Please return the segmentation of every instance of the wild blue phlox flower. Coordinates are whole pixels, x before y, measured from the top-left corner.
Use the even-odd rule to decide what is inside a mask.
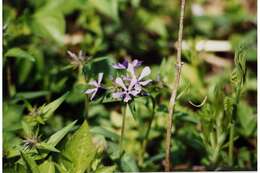
[[[85,91],[85,94],[87,94],[91,95],[90,101],[91,99],[92,101],[98,92],[99,91],[102,89],[103,89],[101,85],[101,84],[103,77],[104,73],[99,73],[98,76],[98,80],[93,80],[89,82],[89,85],[94,86],[94,88],[89,89]]]

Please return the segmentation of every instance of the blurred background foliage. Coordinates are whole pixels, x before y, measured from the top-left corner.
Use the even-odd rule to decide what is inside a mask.
[[[117,165],[121,171],[162,171],[164,155],[164,137],[168,103],[171,89],[174,79],[174,74],[179,12],[179,1],[169,0],[160,1],[154,0],[27,0],[4,0],[3,11],[3,35],[4,121],[3,125],[4,133],[4,162],[6,169],[16,161],[12,154],[14,146],[19,146],[26,132],[19,131],[26,128],[22,127],[21,120],[28,116],[33,109],[56,99],[70,90],[63,102],[55,106],[50,114],[55,114],[45,119],[31,118],[39,123],[43,122],[40,132],[44,139],[73,121],[78,120],[76,124],[80,126],[86,118],[90,127],[90,131],[93,136],[106,143],[106,149],[102,161],[105,166]],[[184,63],[182,74],[182,78],[174,122],[174,129],[172,153],[174,169],[179,170],[204,170],[208,169],[239,170],[256,170],[256,106],[257,102],[256,95],[256,67],[257,62],[256,39],[256,0],[195,0],[187,2],[185,15],[184,36],[185,44],[183,54]],[[115,161],[117,147],[113,140],[118,137],[121,125],[121,116],[120,105],[115,103],[97,104],[89,104],[83,92],[87,88],[85,81],[95,77],[97,73],[103,71],[108,79],[114,72],[110,65],[129,56],[141,60],[152,68],[152,79],[166,86],[157,89],[157,104],[156,111],[145,152],[145,159],[140,159],[141,142],[145,134],[144,128],[150,120],[151,110],[145,99],[136,100],[137,120],[133,119],[129,109],[127,120],[126,150],[128,154],[119,163]],[[205,129],[215,128],[213,121],[217,113],[227,116],[236,98],[238,99],[234,122],[235,129],[234,146],[234,157],[232,165],[228,166],[226,143],[229,135],[224,133],[230,129],[229,125],[220,125],[224,136],[217,161],[211,158],[210,153],[215,152],[214,145],[207,144],[203,138],[209,138],[210,134]],[[242,77],[231,72],[238,64],[234,63],[236,50],[241,44],[245,45],[245,56],[247,69],[246,80],[238,97],[234,77],[240,81]],[[67,50],[74,52],[81,50],[91,59],[100,58],[102,60],[79,66],[75,65],[67,54]],[[202,40],[223,40],[228,46],[223,50],[198,50],[197,45]],[[200,108],[190,105],[189,101],[199,104],[207,96],[206,104]],[[114,168],[109,167],[111,173]]]

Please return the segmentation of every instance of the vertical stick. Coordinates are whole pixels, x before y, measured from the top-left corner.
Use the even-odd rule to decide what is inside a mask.
[[[122,154],[123,150],[123,142],[124,136],[125,126],[125,122],[126,114],[127,104],[126,104],[123,109],[123,114],[122,125],[121,129],[120,144],[120,156]]]
[[[174,109],[176,100],[177,90],[179,86],[181,72],[182,64],[181,58],[182,46],[182,39],[183,27],[183,23],[185,4],[185,0],[181,0],[181,11],[179,25],[178,41],[177,54],[176,68],[175,77],[175,82],[173,88],[172,93],[169,104],[168,109],[168,120],[167,124],[166,143],[166,148],[165,167],[165,171],[170,171],[171,166],[170,157],[171,139],[172,124],[173,118]]]

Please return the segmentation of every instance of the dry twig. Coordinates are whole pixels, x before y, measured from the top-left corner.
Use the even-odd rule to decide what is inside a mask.
[[[168,108],[168,120],[167,124],[166,143],[166,148],[165,167],[165,171],[170,171],[171,166],[170,157],[171,139],[172,124],[174,109],[176,100],[177,90],[179,86],[181,72],[182,64],[181,58],[182,44],[183,23],[185,4],[185,0],[181,0],[181,10],[179,26],[178,41],[177,55],[176,70],[175,77],[175,81],[170,100]]]

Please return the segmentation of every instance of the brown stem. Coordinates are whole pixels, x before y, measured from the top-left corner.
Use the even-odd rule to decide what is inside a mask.
[[[181,72],[182,64],[181,58],[182,46],[182,39],[183,27],[183,23],[185,4],[185,0],[181,0],[181,11],[179,25],[178,41],[177,54],[176,69],[175,76],[175,80],[168,108],[168,120],[167,124],[166,143],[166,147],[165,166],[165,171],[169,172],[171,167],[170,156],[171,140],[171,136],[172,126],[173,116],[175,105],[176,100],[177,90],[179,86]]]

